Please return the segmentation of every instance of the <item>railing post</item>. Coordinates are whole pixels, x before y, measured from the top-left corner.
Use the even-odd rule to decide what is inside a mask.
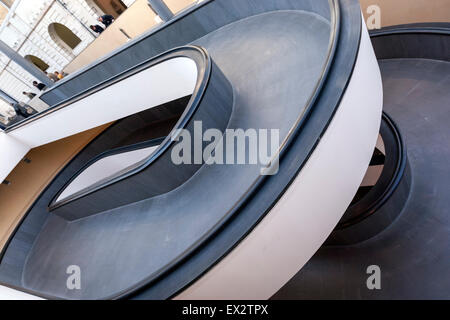
[[[162,0],[148,0],[149,5],[153,10],[163,21],[167,21],[171,19],[174,16],[172,12]]]

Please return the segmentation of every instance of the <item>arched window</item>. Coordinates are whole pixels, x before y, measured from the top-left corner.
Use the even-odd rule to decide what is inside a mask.
[[[53,23],[48,26],[48,31],[53,41],[54,41],[61,47],[71,53],[79,43],[80,44],[82,40],[67,27],[59,23]]]
[[[46,71],[49,67],[49,65],[41,59],[33,55],[26,55],[25,58],[26,59],[31,62],[36,66],[43,71]]]
[[[121,15],[127,8],[125,4],[120,0],[110,0],[110,5],[116,13],[117,15]]]

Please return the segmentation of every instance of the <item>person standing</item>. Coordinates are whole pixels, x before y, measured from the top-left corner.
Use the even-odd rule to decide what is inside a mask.
[[[91,24],[90,29],[99,34],[101,34],[104,30],[105,29],[98,25],[92,25]]]
[[[17,115],[23,118],[27,118],[37,113],[37,111],[30,106],[25,104],[21,102],[17,103],[11,103],[11,105],[14,109]]]
[[[46,85],[42,83],[38,83],[37,81],[33,81],[33,86],[37,88],[37,89],[41,91],[45,89],[46,87]]]
[[[57,82],[59,80],[56,74],[56,72],[54,73],[47,73],[47,75],[53,82]]]
[[[58,80],[60,80],[64,78],[64,74],[57,71],[54,72],[56,73],[54,73]]]
[[[29,99],[33,99],[36,95],[35,93],[29,92],[25,92],[24,90],[23,95],[24,95],[28,97]]]
[[[112,15],[106,14],[101,16],[97,18],[97,20],[105,25],[105,29],[106,28],[114,22],[114,17]]]

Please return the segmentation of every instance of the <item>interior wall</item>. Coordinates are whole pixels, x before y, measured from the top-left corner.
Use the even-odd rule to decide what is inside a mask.
[[[367,12],[368,6],[375,5],[379,6],[381,15],[381,27],[403,24],[429,22],[450,22],[450,0],[360,0],[362,10],[366,21],[370,15]]]
[[[12,183],[8,185],[0,184],[0,251],[4,247],[9,237],[28,209],[42,191],[52,180],[60,170],[92,140],[105,129],[110,125],[108,124],[37,148],[31,150],[25,157],[32,161],[28,163],[21,161],[6,179]]]

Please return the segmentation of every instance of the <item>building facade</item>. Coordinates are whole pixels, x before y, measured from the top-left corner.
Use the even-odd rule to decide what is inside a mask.
[[[96,38],[96,34],[89,29],[90,25],[97,24],[98,15],[111,14],[116,17],[125,11],[135,0],[13,0],[2,1],[0,3],[0,40],[43,71],[48,72],[60,71],[87,47]],[[25,92],[39,93],[32,83],[35,78],[10,59],[4,54],[0,52],[0,89],[15,100],[27,102],[28,98],[21,93]],[[15,114],[6,99],[0,99],[0,122],[8,122],[8,118]]]
[[[203,0],[0,0],[0,127],[18,120],[11,102],[22,102],[27,103],[30,99],[22,92],[40,93],[31,83],[36,80],[35,76],[41,76],[41,80],[49,80],[40,72],[36,72],[34,66],[44,72],[50,73],[63,71],[72,73],[117,48],[151,28]],[[102,14],[109,14],[118,19],[100,37],[89,28],[90,25],[102,24],[96,20]],[[24,58],[30,62],[31,69],[25,70],[11,59],[11,53],[7,54],[1,50],[10,51],[21,59]]]

